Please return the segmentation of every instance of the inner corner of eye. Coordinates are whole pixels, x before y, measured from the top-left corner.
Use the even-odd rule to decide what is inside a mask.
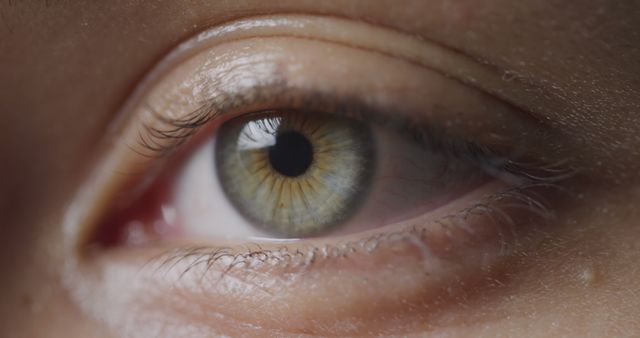
[[[145,245],[151,243],[208,239],[213,240],[247,240],[255,238],[289,239],[353,233],[373,229],[420,216],[453,200],[479,183],[479,174],[464,161],[448,154],[450,150],[416,144],[415,138],[384,125],[375,125],[365,119],[351,119],[337,114],[287,110],[245,114],[222,123],[209,141],[199,145],[171,170],[162,173],[140,194],[126,203],[122,203],[104,218],[95,240],[106,247],[125,245]]]

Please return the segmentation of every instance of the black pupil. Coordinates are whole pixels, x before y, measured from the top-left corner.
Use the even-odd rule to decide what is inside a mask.
[[[272,167],[277,171],[283,175],[291,177],[295,177],[301,175],[307,171],[311,164],[313,159],[313,148],[311,143],[307,137],[296,131],[286,131],[276,136],[276,144],[269,147],[269,159]]]

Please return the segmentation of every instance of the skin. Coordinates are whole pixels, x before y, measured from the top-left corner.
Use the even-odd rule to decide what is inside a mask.
[[[544,242],[509,264],[509,278],[500,279],[485,293],[475,294],[467,300],[455,299],[430,322],[425,308],[418,317],[407,315],[378,318],[379,322],[411,329],[404,333],[449,336],[594,336],[634,336],[639,334],[640,282],[639,210],[640,196],[640,43],[640,5],[633,1],[582,0],[578,2],[485,0],[478,1],[196,1],[139,1],[81,2],[5,1],[0,4],[0,122],[2,173],[0,180],[0,269],[0,335],[12,337],[117,337],[119,332],[89,313],[65,282],[64,264],[72,253],[65,249],[62,219],[71,199],[96,160],[94,152],[108,125],[141,78],[171,49],[200,30],[240,17],[269,13],[323,14],[362,20],[413,34],[460,52],[504,75],[501,86],[485,85],[488,92],[539,117],[561,132],[585,164],[590,178],[581,188],[581,193],[554,223],[555,230]],[[219,322],[215,334],[242,335],[258,333],[243,330],[234,322]],[[168,333],[199,336],[186,322],[166,323]],[[304,303],[305,289],[286,295],[310,308],[312,316],[327,312]],[[148,334],[133,326],[126,333],[133,337]],[[380,327],[381,332],[393,333],[393,327]],[[341,295],[326,295],[331,303]],[[290,317],[285,308],[277,317]],[[314,327],[305,332],[314,335]]]

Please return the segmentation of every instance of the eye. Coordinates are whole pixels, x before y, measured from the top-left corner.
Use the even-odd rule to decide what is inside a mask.
[[[452,297],[470,283],[488,277],[496,266],[537,239],[560,201],[561,183],[575,172],[571,162],[562,157],[552,141],[554,134],[542,122],[464,81],[470,78],[491,84],[491,75],[475,63],[412,37],[363,24],[336,19],[292,17],[234,23],[205,33],[181,46],[152,72],[128,103],[105,156],[68,219],[81,219],[76,242],[89,261],[108,270],[122,265],[138,271],[99,274],[93,278],[113,278],[136,299],[155,299],[168,302],[142,287],[150,283],[181,305],[187,298],[189,313],[225,313],[259,325],[274,325],[272,311],[292,316],[291,326],[299,329],[308,325],[302,299],[331,308],[333,312],[313,312],[321,332],[354,333],[334,325],[347,315],[365,324],[369,312],[384,313],[406,306],[422,309],[442,301],[437,289]],[[131,287],[123,276],[141,275],[138,288]],[[335,284],[351,291],[335,297]],[[358,39],[334,33],[340,26]],[[142,267],[155,266],[149,274]]]
[[[434,140],[423,139],[421,144],[408,129],[404,134],[388,127],[324,112],[284,111],[268,111],[239,116],[223,123],[186,160],[184,166],[171,176],[159,180],[160,184],[171,183],[163,205],[165,226],[171,229],[173,236],[204,236],[229,239],[300,238],[338,233],[345,234],[372,229],[396,222],[408,221],[442,205],[478,186],[484,179],[486,170],[470,151],[454,156],[452,145],[437,147]],[[126,224],[145,224],[134,213]],[[147,221],[145,232],[152,232],[158,220]],[[126,241],[128,229],[125,225],[118,241]],[[166,218],[166,210],[171,210],[170,218]],[[160,216],[163,212],[158,209],[154,214]]]

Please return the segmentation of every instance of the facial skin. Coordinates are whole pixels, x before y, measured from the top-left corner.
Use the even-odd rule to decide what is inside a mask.
[[[409,311],[387,311],[383,308],[370,316],[376,320],[375,332],[350,332],[363,335],[380,333],[425,336],[576,336],[634,336],[640,334],[640,268],[640,227],[640,136],[640,4],[632,0],[528,1],[488,0],[476,1],[191,1],[134,1],[84,2],[4,1],[0,6],[0,153],[2,159],[0,181],[0,270],[0,335],[10,337],[62,337],[173,336],[322,335],[341,335],[346,331],[304,323],[291,330],[280,318],[297,318],[294,309],[306,308],[310,317],[333,320],[332,301],[345,317],[357,312],[360,320],[367,323],[359,308],[336,304],[344,295],[326,295],[328,306],[305,303],[305,284],[285,295],[292,306],[278,308],[272,319],[263,312],[247,309],[240,322],[204,312],[171,318],[170,304],[155,304],[161,314],[152,325],[140,322],[142,307],[123,308],[114,302],[105,302],[99,312],[89,310],[104,289],[123,295],[131,291],[108,279],[80,284],[89,290],[85,299],[79,296],[66,265],[80,253],[68,249],[69,238],[76,238],[63,229],[63,220],[72,200],[100,159],[99,147],[115,114],[154,65],[179,44],[199,32],[235,19],[267,14],[313,14],[366,22],[408,34],[460,54],[493,71],[496,79],[468,77],[460,79],[544,121],[564,137],[566,147],[583,166],[586,179],[580,183],[578,195],[558,211],[546,238],[509,261],[503,274],[462,296],[453,297],[445,306],[417,307]],[[256,315],[270,330],[257,330],[249,326]],[[107,266],[115,261],[109,256],[86,263]],[[373,275],[395,286],[395,276]],[[224,300],[233,305],[234,294],[222,294]]]

